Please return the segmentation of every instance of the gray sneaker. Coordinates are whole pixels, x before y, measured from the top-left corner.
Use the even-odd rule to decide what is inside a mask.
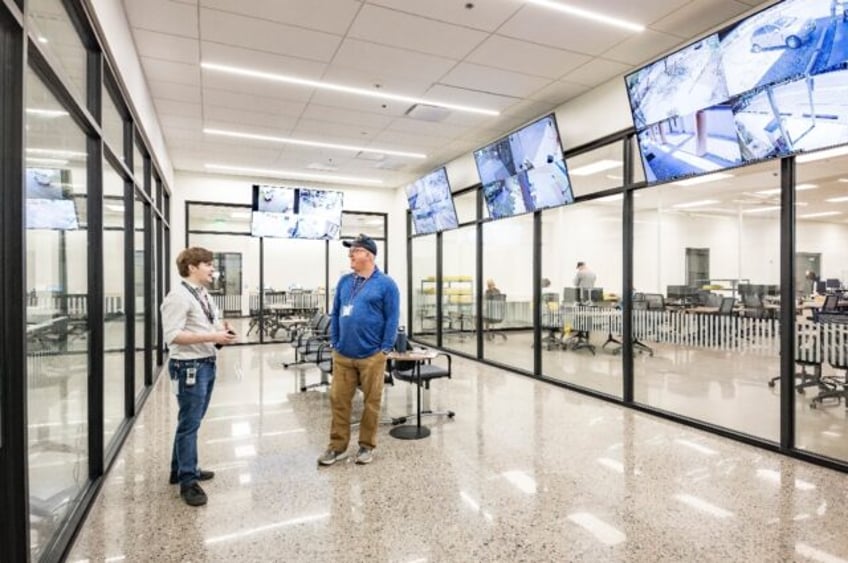
[[[373,462],[373,457],[372,450],[365,447],[360,447],[355,457],[355,464],[367,464]]]
[[[346,451],[337,452],[332,449],[327,449],[322,456],[318,457],[318,463],[321,465],[328,466],[333,464],[338,461],[345,460],[348,456],[348,452]]]

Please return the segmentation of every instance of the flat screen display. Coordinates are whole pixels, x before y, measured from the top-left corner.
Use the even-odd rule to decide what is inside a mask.
[[[338,239],[340,235],[343,204],[343,192],[301,187],[282,187],[263,185],[254,185],[251,227],[251,235],[259,237],[294,238],[305,239]]]
[[[30,168],[26,169],[26,213],[27,229],[77,230],[79,226],[75,203],[71,190],[64,187],[68,184],[69,172],[57,169]]]
[[[484,198],[491,218],[501,218],[574,202],[574,198],[562,152],[555,115],[548,115],[475,152],[474,156],[483,187]]]
[[[427,175],[406,187],[406,193],[416,235],[417,234],[427,234],[458,227],[458,220],[446,171],[444,167]]]
[[[706,173],[767,158],[779,157],[848,143],[848,110],[842,102],[848,83],[848,0],[784,0],[629,75],[625,79],[646,178],[651,183],[689,175]],[[738,149],[732,148],[734,137]]]

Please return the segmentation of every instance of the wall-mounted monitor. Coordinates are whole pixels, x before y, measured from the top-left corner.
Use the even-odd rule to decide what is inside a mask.
[[[848,112],[841,101],[848,85],[848,2],[842,0],[784,0],[723,29],[625,77],[626,85],[646,176],[649,182],[660,182],[689,175],[707,173],[767,158],[778,157],[848,143]]]
[[[407,198],[412,217],[415,234],[428,234],[458,227],[458,219],[446,170],[443,166],[406,187]]]
[[[26,224],[28,229],[74,230],[79,229],[79,223],[72,191],[66,187],[70,185],[70,172],[66,170],[38,168],[26,168]]]
[[[301,187],[282,187],[263,185],[254,185],[251,225],[251,235],[259,237],[294,238],[305,239],[339,239],[343,204],[343,192]]]
[[[574,198],[563,155],[555,116],[551,114],[540,119],[474,152],[475,161],[483,187],[484,196],[491,218],[501,218],[574,202]]]

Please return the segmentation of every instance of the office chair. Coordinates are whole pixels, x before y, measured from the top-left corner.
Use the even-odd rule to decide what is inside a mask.
[[[819,323],[822,329],[823,354],[829,365],[833,368],[844,372],[842,380],[833,376],[820,378],[818,385],[820,393],[810,401],[810,408],[815,408],[819,405],[823,405],[823,400],[835,398],[837,405],[844,400],[848,410],[848,316],[836,314],[824,314],[819,316]]]
[[[559,295],[556,293],[542,293],[542,313],[541,318],[542,328],[549,331],[547,335],[542,339],[542,344],[546,346],[548,350],[562,345],[561,335],[562,336],[563,323],[559,305]]]
[[[413,384],[420,384],[424,390],[421,408],[421,416],[446,416],[451,419],[455,416],[455,412],[450,410],[440,411],[433,411],[430,406],[430,387],[431,381],[441,378],[451,378],[452,372],[452,357],[444,352],[439,352],[437,356],[445,359],[447,364],[441,365],[428,360],[424,362],[408,361],[391,361],[391,378]],[[402,417],[393,418],[392,424],[399,424],[418,415],[415,411]],[[420,362],[420,383],[418,378],[417,367]]]
[[[503,332],[493,330],[492,326],[503,322],[505,315],[505,310],[506,294],[496,294],[485,297],[484,301],[483,322],[483,328],[487,340],[494,340],[496,335],[502,337],[505,341],[508,337]]]
[[[648,329],[649,325],[648,301],[645,294],[639,293],[635,293],[632,300],[633,332],[633,338],[632,345],[634,351],[644,352],[648,352],[651,357],[654,355],[653,349],[638,338],[641,333],[643,338]]]
[[[822,370],[823,354],[821,325],[816,321],[806,320],[796,325],[795,356],[795,363],[801,366],[801,371],[794,374],[795,379],[801,379],[795,386],[795,390],[800,394],[805,394],[805,387],[820,386],[822,381]],[[768,380],[768,386],[773,388],[782,376],[778,375]],[[807,373],[806,367],[812,367],[813,373]]]
[[[320,373],[320,380],[316,383],[300,385],[300,391],[304,392],[310,389],[325,387],[330,385],[330,378],[333,370],[332,353],[333,349],[330,343],[324,343],[319,346],[315,358],[315,363]]]
[[[582,349],[587,349],[591,352],[593,356],[596,355],[596,347],[590,341],[590,332],[593,326],[593,318],[592,313],[594,308],[585,307],[578,304],[574,306],[574,324],[571,335],[560,344],[563,349],[576,351]]]
[[[323,314],[314,330],[310,332],[303,332],[292,344],[295,351],[295,361],[283,363],[283,367],[287,368],[294,365],[301,365],[312,362],[317,358],[319,348],[328,343],[330,334],[330,316]]]

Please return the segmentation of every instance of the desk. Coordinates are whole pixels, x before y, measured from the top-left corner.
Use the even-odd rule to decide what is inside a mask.
[[[430,429],[421,425],[421,374],[420,369],[423,362],[437,358],[438,352],[427,349],[422,350],[413,350],[402,353],[398,352],[390,352],[387,356],[388,359],[401,362],[415,362],[416,385],[417,389],[416,408],[417,421],[415,426],[410,425],[396,426],[389,431],[390,435],[398,439],[411,440],[421,439],[430,435]]]

